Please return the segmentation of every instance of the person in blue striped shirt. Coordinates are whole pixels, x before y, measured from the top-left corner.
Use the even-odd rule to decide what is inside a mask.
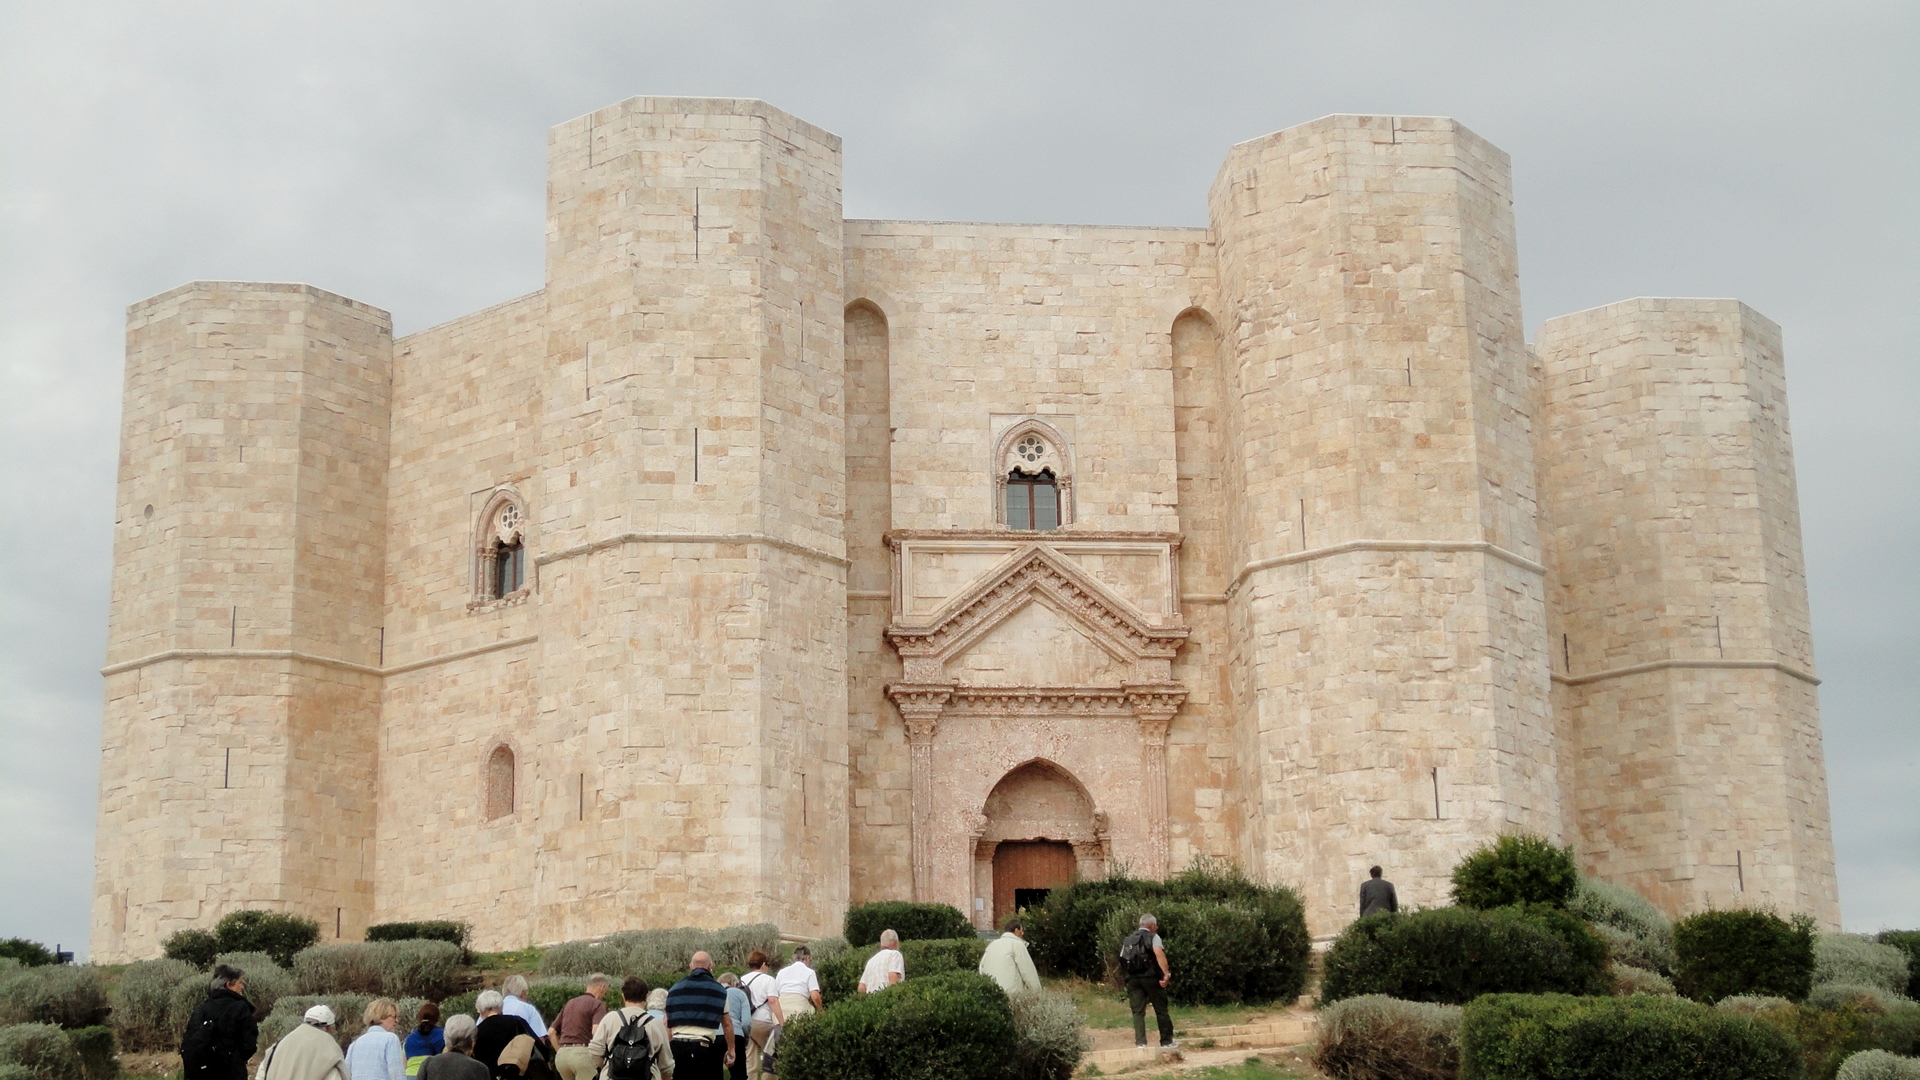
[[[669,989],[666,1012],[676,1080],[723,1080],[723,1074],[734,1060],[732,1019],[728,1012],[727,989],[711,974],[712,962],[708,953],[700,950],[691,957],[689,974]]]

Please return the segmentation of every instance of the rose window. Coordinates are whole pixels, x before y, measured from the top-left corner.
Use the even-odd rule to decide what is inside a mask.
[[[1038,462],[1046,453],[1046,444],[1038,437],[1034,435],[1026,435],[1018,442],[1015,448],[1016,454],[1029,463]]]

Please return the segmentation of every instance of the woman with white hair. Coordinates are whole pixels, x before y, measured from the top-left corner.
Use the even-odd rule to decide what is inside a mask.
[[[396,1033],[398,1011],[396,1003],[391,998],[379,998],[370,1003],[363,1014],[364,1032],[348,1048],[345,1059],[347,1071],[356,1080],[406,1080],[405,1057],[400,1040]]]
[[[489,1080],[490,1071],[487,1066],[473,1057],[476,1040],[476,1022],[472,1017],[462,1014],[448,1019],[444,1028],[445,1048],[442,1053],[427,1058],[420,1066],[417,1080]]]
[[[517,1069],[511,1074],[502,1072],[501,1058],[517,1038],[525,1037],[525,1046],[530,1049],[535,1037],[532,1030],[521,1017],[503,1014],[504,997],[499,991],[485,990],[476,997],[475,1007],[480,1016],[476,1031],[476,1039],[473,1057],[488,1067],[495,1080],[508,1076],[522,1075],[524,1069]]]

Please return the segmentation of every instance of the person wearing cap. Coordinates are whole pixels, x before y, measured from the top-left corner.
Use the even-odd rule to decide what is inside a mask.
[[[267,1050],[254,1080],[351,1080],[344,1063],[344,1055],[333,1033],[336,1016],[328,1006],[321,1004],[308,1008],[301,1023]]]

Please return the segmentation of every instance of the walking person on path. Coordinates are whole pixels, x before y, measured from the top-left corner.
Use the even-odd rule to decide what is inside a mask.
[[[727,1011],[727,993],[711,973],[712,960],[707,952],[700,951],[693,954],[689,964],[689,973],[669,990],[666,1008],[668,1029],[675,1066],[673,1071],[682,1080],[720,1080],[734,1058],[732,1021]]]
[[[1161,937],[1157,934],[1157,918],[1150,913],[1140,916],[1137,930],[1124,939],[1120,951],[1120,959],[1125,976],[1137,1048],[1146,1048],[1145,1009],[1151,1003],[1156,1013],[1161,1050],[1172,1050],[1178,1047],[1169,1011],[1166,989],[1170,981],[1170,969]]]
[[[750,1008],[748,1080],[762,1080],[762,1057],[772,1032],[784,1021],[773,974],[769,971],[770,959],[764,952],[756,950],[747,957],[749,970],[741,980],[742,989],[746,991]]]
[[[378,998],[368,1005],[363,1016],[365,1030],[347,1049],[345,1061],[348,1074],[354,1080],[407,1080],[405,1056],[400,1039],[395,1033],[398,1015],[397,1005],[391,998]]]
[[[301,1023],[269,1048],[256,1074],[255,1080],[350,1080],[342,1051],[333,1033],[336,1017],[330,1007],[321,1004],[310,1007],[304,1014]]]
[[[676,1064],[670,1050],[670,1035],[664,1020],[652,1015],[645,1004],[650,994],[648,983],[636,976],[627,976],[621,986],[622,1008],[608,1013],[597,1025],[587,1049],[603,1080],[672,1080]]]
[[[729,971],[718,978],[727,993],[727,1012],[732,1025],[732,1037],[730,1043],[734,1053],[734,1057],[729,1067],[729,1074],[732,1080],[746,1080],[749,1048],[748,1043],[751,1021],[751,1009],[748,996],[742,987],[740,978]]]
[[[206,997],[196,1007],[190,1017],[179,1048],[184,1080],[245,1080],[247,1063],[258,1047],[258,1029],[255,1006],[244,997],[245,975],[241,969],[222,964],[215,967]]]
[[[1024,938],[1024,924],[1017,918],[1007,922],[1002,935],[987,946],[978,967],[979,973],[993,979],[1010,996],[1019,992],[1041,989],[1041,983]]]
[[[526,1022],[536,1041],[545,1041],[551,1048],[552,1042],[548,1028],[538,1008],[527,1000],[528,984],[524,975],[515,974],[507,977],[502,984],[503,997],[502,1012],[506,1015],[519,1017]]]
[[[486,990],[477,995],[474,1007],[479,1015],[473,1056],[487,1066],[495,1080],[502,1080],[504,1075],[523,1077],[525,1070],[518,1051],[510,1056],[507,1066],[516,1069],[512,1074],[503,1074],[502,1055],[520,1039],[524,1038],[528,1055],[534,1040],[532,1031],[523,1018],[505,1014],[503,1010],[504,998],[500,991]]]
[[[434,1002],[424,1002],[416,1014],[415,1025],[404,1040],[406,1076],[417,1078],[419,1069],[424,1061],[443,1052],[445,1048],[445,1033],[439,1026],[440,1012],[438,1004]]]
[[[904,959],[899,949],[899,937],[893,929],[882,930],[879,940],[880,949],[867,961],[858,983],[858,992],[865,994],[876,993],[902,981],[905,975]]]
[[[1393,884],[1382,877],[1383,872],[1381,866],[1375,865],[1369,869],[1370,878],[1362,884],[1359,891],[1359,911],[1361,918],[1380,911],[1397,912],[1397,896]]]
[[[819,982],[816,974],[807,962],[811,959],[810,948],[803,945],[795,948],[792,962],[775,975],[775,989],[784,1018],[789,1020],[812,1013],[823,1007]]]
[[[490,1069],[472,1056],[476,1043],[477,1033],[475,1020],[463,1013],[448,1019],[444,1031],[444,1051],[422,1062],[416,1080],[490,1080]]]
[[[589,975],[583,993],[567,1001],[556,1016],[550,1033],[556,1044],[555,1069],[561,1080],[593,1080],[599,1067],[587,1049],[598,1025],[607,1013],[603,997],[610,984],[610,976],[597,972]]]

